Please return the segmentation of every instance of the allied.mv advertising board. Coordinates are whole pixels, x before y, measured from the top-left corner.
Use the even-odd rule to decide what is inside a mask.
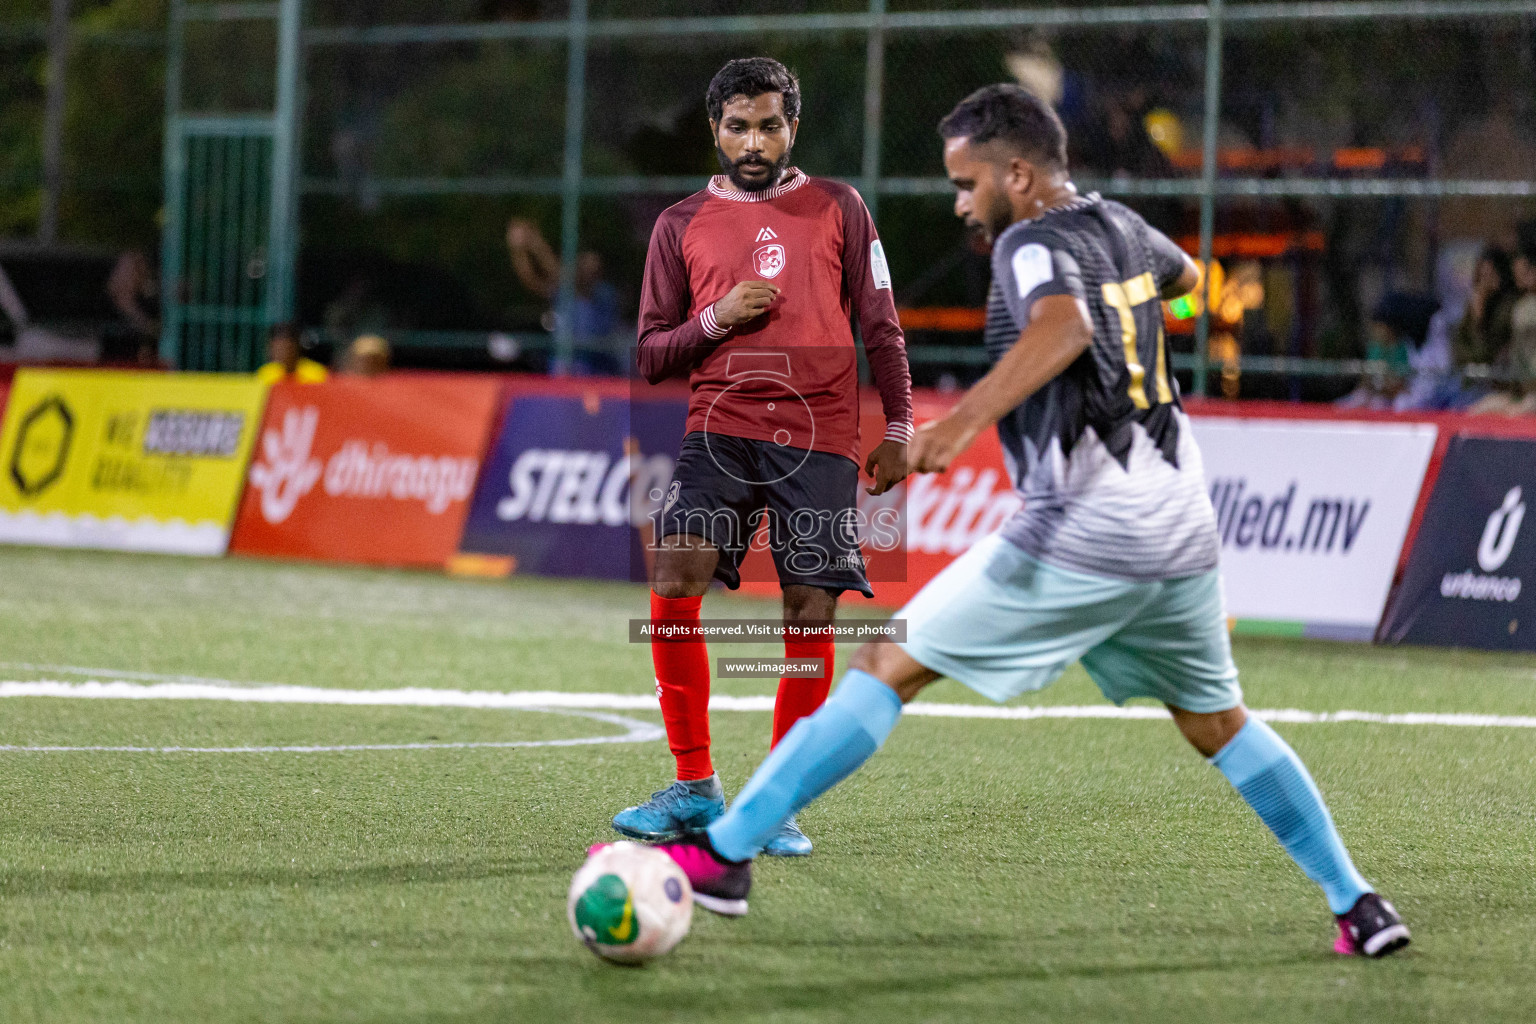
[[[1433,425],[1195,417],[1191,423],[1203,456],[1206,482],[1218,522],[1222,572],[1230,617],[1264,623],[1289,633],[1367,640],[1378,625],[1437,436]]]

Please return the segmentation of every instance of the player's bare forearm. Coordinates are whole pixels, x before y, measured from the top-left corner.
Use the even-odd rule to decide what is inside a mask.
[[[961,398],[948,416],[972,427],[975,433],[994,424],[1067,368],[1092,342],[1092,329],[1087,308],[1081,301],[1067,296],[1049,296],[1036,302],[1031,311],[1031,321],[1014,344],[988,373]]]
[[[1085,304],[1068,296],[1048,296],[1037,301],[1031,309],[1031,321],[1011,348],[986,375],[971,388],[945,417],[919,426],[907,453],[911,472],[943,472],[983,429],[990,427],[1067,368],[1086,350],[1092,340],[1092,327]]]
[[[1183,254],[1184,269],[1179,276],[1162,288],[1159,297],[1164,301],[1171,301],[1193,292],[1199,284],[1201,274],[1198,266],[1193,259],[1186,254]]]

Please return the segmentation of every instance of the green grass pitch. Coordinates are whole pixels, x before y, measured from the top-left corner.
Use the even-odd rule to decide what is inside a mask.
[[[589,842],[610,837],[609,816],[670,778],[664,743],[304,753],[0,752],[0,1022],[342,1021],[395,1022],[817,1021],[1454,1022],[1536,1020],[1536,730],[1343,723],[1278,726],[1312,768],[1361,867],[1397,904],[1414,930],[1414,946],[1384,963],[1333,956],[1333,925],[1321,898],[1227,785],[1162,722],[1107,720],[987,721],[910,717],[868,767],[801,817],[817,848],[809,862],[762,862],[748,918],[733,922],[701,913],[676,953],[641,970],[605,966],[572,939],[564,919],[565,889]],[[109,679],[142,673],[357,689],[414,687],[649,693],[649,651],[626,642],[625,620],[645,612],[644,588],[526,579],[498,583],[346,568],[0,549],[0,680]],[[13,746],[282,746],[566,739],[618,731],[581,718],[537,712],[17,697],[0,700],[1,743]],[[1236,646],[1253,707],[1536,714],[1536,658],[1250,639]],[[716,714],[717,765],[733,793],[765,751],[767,714]],[[1076,669],[1035,701],[1076,705],[1102,701]],[[708,614],[771,616],[772,605],[711,595]],[[720,682],[719,693],[770,694],[771,680]],[[965,689],[943,682],[924,700],[973,701]],[[712,654],[777,653],[766,646]]]

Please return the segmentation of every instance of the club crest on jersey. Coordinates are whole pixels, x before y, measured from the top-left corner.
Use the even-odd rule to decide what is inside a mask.
[[[784,268],[786,259],[785,249],[781,244],[775,243],[758,248],[754,254],[754,263],[758,274],[765,279],[770,279],[777,276]]]

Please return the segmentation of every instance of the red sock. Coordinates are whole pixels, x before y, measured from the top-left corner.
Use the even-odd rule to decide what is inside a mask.
[[[835,646],[831,639],[785,639],[785,656],[790,659],[823,658],[823,670],[820,677],[781,677],[773,718],[772,746],[775,746],[797,721],[818,709],[827,698],[834,670]]]
[[[704,779],[714,774],[711,762],[708,709],[710,678],[707,645],[701,638],[683,641],[653,641],[651,649],[658,686],[657,690],[670,747],[677,764],[677,779],[687,781]],[[652,591],[651,596],[651,621],[698,625],[703,597],[665,598]]]

